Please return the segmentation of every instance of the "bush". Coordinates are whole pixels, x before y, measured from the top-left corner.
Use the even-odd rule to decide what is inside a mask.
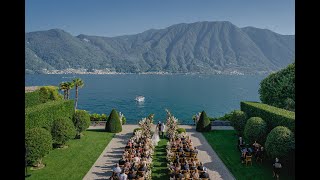
[[[238,133],[240,135],[242,135],[247,121],[247,116],[245,112],[238,110],[234,110],[236,111],[232,111],[230,116],[229,119],[231,124]]]
[[[267,132],[267,125],[264,120],[259,117],[252,117],[248,119],[244,130],[244,136],[247,141],[250,144],[254,143],[254,141],[256,141],[262,144],[264,143],[266,138]]]
[[[107,121],[108,118],[106,114],[101,114],[100,119],[98,120],[103,121]]]
[[[39,89],[39,92],[40,100],[43,104],[44,103],[50,100],[62,100],[63,98],[63,97],[59,92],[58,90],[59,88],[55,86],[44,86]]]
[[[180,134],[184,132],[185,133],[186,133],[186,129],[184,128],[179,128],[175,131],[179,132],[177,133]]]
[[[99,121],[100,119],[100,115],[96,113],[92,113],[94,114],[90,114],[90,120],[93,121]]]
[[[25,93],[25,108],[26,108],[37,105],[43,103],[40,100],[39,90],[34,90],[36,91],[30,92]]]
[[[42,128],[33,128],[31,129],[26,129],[25,136],[26,157],[26,158],[28,166],[29,165],[39,166],[42,162],[42,158],[49,153],[52,148],[52,137],[49,131],[46,130]]]
[[[64,118],[59,118],[55,120],[54,119],[53,125],[51,130],[51,134],[52,136],[54,145],[61,146],[62,146],[69,140],[75,137],[76,133],[75,128],[71,120],[72,119]]]
[[[268,128],[268,132],[271,131],[274,127],[279,126],[283,126],[288,127],[291,131],[295,132],[295,114],[294,112],[272,106],[269,105],[256,102],[241,102],[241,110],[245,112],[248,116],[249,117],[260,117],[266,121]]]
[[[295,141],[294,134],[291,130],[286,127],[282,126],[278,126],[271,130],[267,137],[265,144],[265,147],[266,151],[270,157],[275,158],[275,157],[282,158],[286,158],[295,148]]]
[[[117,133],[122,131],[122,127],[121,122],[119,118],[119,116],[116,110],[114,109],[113,108],[106,123],[105,130],[108,132]]]
[[[220,120],[230,120],[231,116],[232,116],[233,112],[229,112],[231,113],[227,113],[223,116],[216,119]]]
[[[122,118],[122,125],[125,124],[126,124],[126,117],[124,115]]]
[[[77,135],[80,139],[80,136],[81,132],[85,131],[90,125],[90,116],[87,111],[83,110],[76,110],[76,111],[73,118],[73,123],[77,133]]]
[[[203,132],[212,130],[211,129],[211,123],[204,110],[201,114],[199,120],[196,126],[196,131]]]
[[[50,131],[51,131],[52,124],[54,120],[55,119],[68,117],[66,118],[72,119],[74,112],[74,104],[73,100],[62,100],[60,101],[53,101],[38,105],[30,107],[25,109],[25,126],[27,129],[32,128],[38,127],[42,127]]]
[[[139,130],[142,130],[142,128],[135,128],[133,131],[134,133]]]
[[[281,108],[286,108],[286,104],[285,101],[289,98],[295,101],[295,63],[288,65],[286,68],[279,71],[275,73],[271,74],[263,80],[261,81],[260,86],[259,92],[261,101],[266,104],[267,104]]]

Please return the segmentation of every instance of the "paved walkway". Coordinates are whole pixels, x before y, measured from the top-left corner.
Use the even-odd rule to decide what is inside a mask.
[[[125,146],[127,142],[132,135],[134,129],[139,127],[137,126],[139,125],[123,125],[121,133],[117,133],[113,139],[112,139],[91,168],[88,172],[83,179],[84,180],[96,180],[109,179],[109,178],[112,174],[112,169],[122,156]],[[105,127],[103,126],[98,126],[92,127],[90,125],[89,129],[100,129]]]
[[[236,179],[234,177],[227,168],[221,160],[216,153],[208,143],[204,136],[203,137],[202,133],[198,132],[195,130],[195,126],[185,125],[179,125],[179,127],[184,128],[185,128],[193,143],[194,147],[197,147],[199,152],[198,154],[198,158],[208,170],[209,175],[211,180],[222,180],[220,179],[227,180],[232,180]]]

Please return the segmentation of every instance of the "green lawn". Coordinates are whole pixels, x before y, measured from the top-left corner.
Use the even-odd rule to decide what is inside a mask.
[[[158,146],[155,147],[155,152],[153,156],[153,162],[152,175],[152,179],[155,180],[161,180],[159,179],[165,180],[169,179],[168,171],[167,167],[166,152],[166,145],[168,141],[168,140],[164,138],[159,141]]]
[[[241,180],[249,180],[253,179],[258,180],[267,180],[272,179],[272,161],[265,161],[261,164],[255,161],[255,158],[253,158],[253,165],[247,165],[240,163],[240,151],[236,148],[237,143],[237,139],[236,132],[232,130],[214,130],[216,131],[207,132],[203,133],[203,134],[209,143],[224,163],[235,177],[236,179]],[[284,166],[280,173],[280,180],[295,179],[294,175],[289,176],[288,170]]]
[[[84,136],[80,139],[74,140],[69,141],[67,144],[69,147],[65,149],[55,149],[50,152],[42,161],[47,165],[43,169],[37,170],[28,170],[28,173],[32,175],[26,179],[30,180],[35,179],[58,179],[65,180],[63,179],[74,180],[79,180],[83,178],[100,155],[112,138],[114,134],[112,133],[104,132],[100,130],[88,130],[84,132]]]

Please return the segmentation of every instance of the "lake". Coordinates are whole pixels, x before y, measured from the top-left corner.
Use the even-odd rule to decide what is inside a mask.
[[[121,112],[126,116],[128,124],[135,124],[142,118],[147,116],[151,113],[154,113],[156,122],[160,120],[164,121],[166,117],[165,108],[169,109],[174,116],[178,118],[180,123],[184,124],[188,124],[192,123],[192,116],[198,112],[205,110],[208,116],[213,117],[217,117],[236,109],[240,109],[240,101],[260,101],[258,91],[260,81],[266,77],[266,75],[245,75],[241,76],[223,75],[163,75],[125,74],[103,75],[78,75],[64,74],[60,75],[56,74],[48,75],[26,75],[25,80],[26,86],[58,85],[61,81],[70,81],[77,76],[85,81],[85,86],[79,90],[79,96],[78,109],[83,109],[93,113],[104,113],[108,115],[113,108]],[[145,97],[145,102],[140,102],[135,101],[135,97],[141,95]],[[75,90],[71,90],[72,99],[74,98]]]

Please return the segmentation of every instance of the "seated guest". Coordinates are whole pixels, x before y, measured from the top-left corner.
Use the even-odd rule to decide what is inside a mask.
[[[183,174],[181,172],[180,170],[180,172],[176,174],[176,179],[180,179],[184,178]]]
[[[179,147],[178,150],[178,152],[183,152],[183,148],[181,147]]]
[[[185,155],[184,151],[180,157],[185,158],[186,157],[186,153]]]
[[[169,180],[175,180],[175,173],[171,173],[170,176]]]
[[[241,163],[244,163],[244,161],[247,155],[247,151],[243,151],[241,154],[240,160],[241,158]]]
[[[127,174],[125,174],[124,170],[122,170],[120,176],[119,175],[119,180],[127,180]]]
[[[183,167],[183,170],[189,170],[189,164],[187,163],[185,163]]]
[[[135,179],[136,177],[136,176],[131,170],[128,174],[127,178],[131,180],[131,179]]]
[[[206,170],[200,174],[200,178],[209,178],[209,175]]]
[[[195,170],[196,168],[196,162],[195,161],[191,161],[193,162],[190,164],[192,164],[190,168],[190,170]]]
[[[194,153],[198,154],[198,150],[197,147],[194,147],[193,151],[191,152]]]
[[[200,178],[199,175],[197,168],[192,174],[192,178],[195,180],[199,179]]]
[[[146,163],[142,163],[142,165],[139,169],[139,171],[147,171],[147,168]]]
[[[201,161],[197,169],[203,171],[204,169],[204,165],[203,167],[202,163]]]
[[[137,163],[136,164],[140,163],[140,158],[137,156],[133,158],[133,162]]]
[[[118,163],[117,163],[113,169],[113,174],[117,175],[118,177],[121,172],[122,170],[120,167]]]
[[[174,161],[175,165],[176,164],[180,162],[179,156],[177,155]]]
[[[127,162],[125,160],[121,158],[119,161],[119,165],[123,165]]]
[[[189,146],[185,146],[187,147],[183,150],[186,152],[190,152],[190,150]]]

